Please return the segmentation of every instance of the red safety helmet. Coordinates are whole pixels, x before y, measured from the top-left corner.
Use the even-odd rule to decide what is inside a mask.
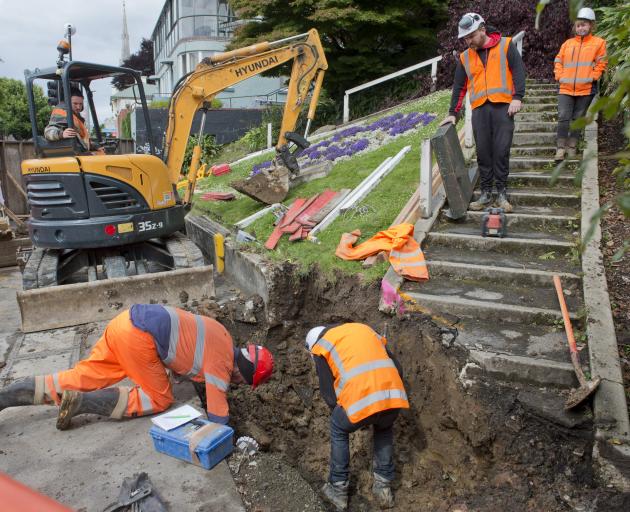
[[[254,371],[252,385],[252,389],[255,389],[257,386],[266,382],[270,379],[273,371],[273,357],[270,351],[266,348],[259,345],[249,344],[247,347],[250,361],[254,364]]]

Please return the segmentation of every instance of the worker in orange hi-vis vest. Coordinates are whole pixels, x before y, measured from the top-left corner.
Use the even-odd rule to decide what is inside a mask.
[[[566,157],[575,158],[577,150],[577,144],[581,134],[581,129],[570,129],[571,122],[584,116],[593,98],[598,91],[598,82],[607,66],[607,56],[605,40],[592,34],[596,19],[595,13],[592,9],[584,7],[579,10],[574,26],[575,36],[569,39],[563,43],[554,61],[554,70],[555,78],[559,83],[558,110],[557,149],[555,157],[555,161],[562,161]]]
[[[115,317],[108,325],[87,359],[80,361],[70,370],[19,380],[0,391],[0,411],[7,407],[44,404],[60,405],[56,428],[63,430],[69,428],[73,417],[80,414],[95,414],[115,418],[143,416],[163,411],[169,408],[174,401],[167,369],[192,381],[203,402],[206,401],[207,417],[212,421],[225,424],[230,420],[226,395],[230,384],[249,384],[254,388],[270,379],[273,369],[273,357],[265,347],[251,344],[244,348],[235,348],[230,334],[218,321],[176,308],[159,305],[137,304]],[[131,387],[110,387],[128,377],[135,385]]]
[[[503,37],[499,31],[487,24],[479,14],[471,12],[463,15],[458,24],[458,36],[468,47],[457,59],[449,114],[440,124],[456,123],[458,116],[463,112],[464,100],[468,92],[472,110],[472,125],[475,142],[480,179],[481,196],[469,205],[470,210],[482,210],[491,205],[493,185],[497,190],[496,205],[509,213],[512,209],[507,193],[510,153],[514,129],[514,117],[520,110],[525,91],[525,71],[521,56],[509,37]]]
[[[348,505],[349,479],[349,434],[367,425],[373,425],[373,493],[382,508],[392,508],[394,501],[391,486],[394,476],[393,445],[393,425],[401,409],[410,407],[402,380],[402,370],[398,362],[387,347],[387,340],[367,325],[359,323],[348,323],[335,326],[317,326],[307,333],[305,345],[314,361],[319,380],[320,394],[331,410],[330,430],[331,448],[329,480],[322,489],[324,496],[339,510],[346,510]]]

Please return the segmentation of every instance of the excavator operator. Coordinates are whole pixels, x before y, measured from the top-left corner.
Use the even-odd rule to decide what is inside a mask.
[[[53,110],[49,122],[44,131],[44,135],[47,140],[53,142],[63,139],[68,139],[77,138],[86,151],[97,149],[91,146],[88,130],[81,114],[84,108],[84,98],[80,89],[72,87],[71,92],[71,100],[70,102],[73,115],[74,128],[68,127],[66,107],[64,103],[59,103]]]

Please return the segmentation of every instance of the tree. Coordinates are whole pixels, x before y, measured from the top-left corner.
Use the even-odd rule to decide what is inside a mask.
[[[339,101],[346,89],[421,61],[435,55],[437,43],[435,28],[445,17],[445,3],[438,0],[390,0],[386,2],[373,0],[233,0],[229,2],[241,19],[252,19],[260,15],[263,20],[246,23],[239,27],[229,48],[237,48],[264,40],[271,41],[302,33],[314,27],[319,32],[329,65],[329,70],[325,79],[325,87],[331,97]],[[277,68],[275,74],[281,74]]]
[[[122,66],[139,71],[144,76],[150,76],[154,74],[153,43],[150,39],[143,38],[139,50],[127,59],[123,61]],[[121,76],[113,79],[112,83],[116,89],[120,91],[134,84],[133,80],[128,76]]]
[[[11,135],[18,139],[27,139],[32,137],[32,131],[28,108],[28,105],[25,85],[19,80],[7,78],[0,78],[0,136],[5,137]],[[47,99],[40,87],[34,86],[34,95],[37,114],[38,133],[42,133],[48,122],[52,108],[47,103]]]

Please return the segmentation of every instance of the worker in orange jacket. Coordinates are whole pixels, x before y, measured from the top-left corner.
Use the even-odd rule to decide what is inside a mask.
[[[136,304],[110,321],[101,337],[94,346],[88,358],[77,363],[74,368],[43,376],[30,377],[16,382],[0,391],[0,410],[13,406],[55,404],[59,406],[57,429],[64,430],[69,427],[74,416],[87,413],[116,418],[141,416],[164,411],[172,405],[173,397],[167,369],[192,381],[206,407],[208,419],[220,423],[228,423],[229,415],[226,394],[230,383],[239,384],[246,383],[254,387],[270,379],[273,369],[273,357],[265,347],[251,344],[242,349],[234,348],[230,334],[218,321],[176,308],[159,305]],[[110,387],[126,378],[135,382],[133,387]]]
[[[594,11],[589,8],[581,8],[578,12],[574,26],[575,36],[569,39],[563,43],[554,61],[554,70],[555,78],[559,83],[558,110],[557,149],[555,157],[556,161],[560,161],[567,157],[572,158],[576,156],[577,144],[581,134],[581,129],[570,129],[570,123],[584,116],[594,96],[598,91],[598,82],[607,65],[606,44],[605,40],[592,34],[596,19]]]
[[[402,368],[387,347],[387,340],[367,325],[359,323],[347,323],[331,327],[319,326],[312,329],[307,333],[305,345],[314,360],[319,380],[320,394],[331,410],[330,431],[331,444],[330,471],[328,481],[322,489],[323,494],[339,510],[346,510],[348,505],[349,475],[349,434],[366,425],[373,425],[373,492],[381,507],[390,508],[395,504],[390,484],[394,478],[393,445],[393,425],[401,408],[410,408],[402,379]]]
[[[44,135],[47,140],[52,142],[64,139],[69,139],[76,138],[85,150],[96,149],[90,147],[90,140],[89,133],[84,120],[81,114],[84,109],[84,96],[79,88],[73,87],[71,90],[71,98],[70,105],[72,112],[74,128],[69,127],[68,123],[66,107],[64,103],[60,103],[52,110],[49,122],[44,131]]]
[[[477,13],[466,13],[460,20],[458,26],[458,38],[464,41],[469,48],[459,55],[456,67],[449,114],[440,124],[456,123],[458,115],[462,112],[465,96],[469,93],[472,112],[472,126],[476,146],[477,160],[480,176],[481,196],[469,206],[471,210],[482,210],[493,202],[492,193],[493,185],[497,190],[497,205],[508,213],[512,211],[507,192],[510,152],[514,129],[514,115],[520,111],[522,100],[525,94],[525,71],[521,56],[509,37],[502,37],[498,31],[486,24],[484,19]]]

